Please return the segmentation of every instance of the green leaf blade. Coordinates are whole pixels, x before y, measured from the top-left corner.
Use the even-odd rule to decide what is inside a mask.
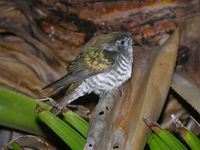
[[[0,88],[0,125],[12,128],[30,133],[32,133],[42,135],[42,131],[39,125],[37,120],[37,116],[35,110],[36,106],[36,102],[35,100],[31,98],[4,88]]]
[[[70,111],[68,111],[65,113],[63,113],[64,118],[64,122],[65,121],[71,125],[72,126],[78,131],[86,138],[89,128],[89,123],[82,118],[78,115],[72,111],[68,110]]]
[[[43,122],[57,134],[72,150],[82,150],[86,142],[86,141],[80,134],[67,124],[59,118],[50,112],[48,111],[43,111],[38,114],[39,119]]]

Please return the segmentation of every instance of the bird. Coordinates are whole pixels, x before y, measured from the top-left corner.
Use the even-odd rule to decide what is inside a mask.
[[[104,96],[113,90],[118,88],[131,77],[132,72],[133,56],[133,46],[132,38],[130,34],[126,32],[112,32],[110,33],[97,35],[92,38],[80,49],[80,53],[75,60],[71,62],[67,68],[68,73],[59,79],[51,83],[42,89],[51,88],[55,90],[60,88],[67,87],[66,90],[65,98],[58,103],[62,107],[66,106],[80,97],[93,92],[95,94],[99,95],[100,98]],[[55,113],[56,109],[54,108]]]

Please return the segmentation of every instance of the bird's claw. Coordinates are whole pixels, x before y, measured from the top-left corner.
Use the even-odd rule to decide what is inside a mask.
[[[53,113],[57,115],[58,114],[62,112],[66,112],[67,111],[67,107],[65,107],[65,106],[58,103],[53,99],[49,97],[46,98],[38,100],[39,101],[46,101],[52,106],[51,111]]]

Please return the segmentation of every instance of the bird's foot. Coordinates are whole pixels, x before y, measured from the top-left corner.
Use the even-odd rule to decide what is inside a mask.
[[[60,104],[53,99],[48,97],[43,99],[37,100],[40,101],[46,101],[50,104],[49,105],[53,106],[52,107],[50,111],[56,115],[62,112],[66,112],[67,111],[67,107],[65,107],[65,106]]]

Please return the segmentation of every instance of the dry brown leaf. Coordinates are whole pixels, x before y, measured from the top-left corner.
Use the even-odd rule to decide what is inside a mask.
[[[170,94],[168,97],[165,109],[164,110],[162,116],[161,124],[159,124],[163,127],[162,128],[166,129],[171,132],[172,130],[172,132],[176,131],[176,128],[174,124],[173,125],[173,120],[171,118],[171,114],[173,114],[179,118],[181,119],[179,120],[186,120],[188,117],[188,113],[185,109],[184,110],[182,106],[177,99],[175,95],[174,97],[173,94]]]
[[[194,107],[196,111],[198,111],[199,114],[200,112],[200,99],[199,101],[200,95],[200,89],[187,79],[180,75],[176,73],[175,73],[173,77],[173,79],[172,88],[181,96],[191,105],[193,106],[191,107]]]
[[[22,148],[27,148],[35,150],[55,150],[55,148],[49,145],[43,138],[31,135],[25,135],[23,136],[19,136],[13,140],[9,142],[9,145],[8,143],[7,147],[11,147],[9,146],[14,142],[20,146]]]
[[[59,69],[60,68],[56,66],[61,66],[62,68],[64,67],[62,63],[59,59],[54,53],[53,49],[56,49],[57,47],[51,43],[47,36],[44,36],[44,33],[40,31],[37,25],[31,21],[18,9],[15,6],[13,2],[3,0],[3,1],[0,2],[1,6],[0,13],[0,28],[4,30],[5,33],[9,33],[14,34],[20,37],[30,44],[34,47],[37,48],[40,53],[42,53],[46,56],[44,58],[48,61],[52,63],[52,65],[55,65],[55,68]],[[35,33],[35,35],[32,35],[32,33]]]
[[[60,74],[39,58],[39,54],[37,50],[22,39],[15,36],[8,36],[6,37],[0,38],[0,52],[1,50],[0,57],[0,71],[1,69],[0,78],[0,85],[3,86],[8,87],[15,90],[35,98],[39,98],[43,97],[43,92],[41,89],[45,84],[50,82],[54,80],[60,76]],[[47,75],[51,73],[50,77]]]
[[[172,88],[184,99],[197,111],[200,113],[200,99],[199,101],[200,95],[200,49],[200,37],[199,32],[200,34],[200,27],[199,29],[200,23],[200,16],[199,14],[197,15],[189,18],[184,21],[181,25],[180,31],[181,35],[181,45],[187,47],[191,52],[191,56],[187,62],[181,67],[179,67],[174,75],[173,79]]]
[[[134,34],[134,40],[143,45],[157,45],[159,41],[160,37],[163,33],[168,33],[175,30],[180,18],[189,14],[191,14],[199,10],[200,6],[199,1],[193,0],[185,0],[161,1],[151,0],[141,1],[135,0],[137,1],[112,1],[106,2],[108,1],[89,2],[86,6],[78,5],[72,5],[71,12],[74,13],[78,13],[81,19],[89,20],[101,27],[108,28],[112,30],[124,30]]]

